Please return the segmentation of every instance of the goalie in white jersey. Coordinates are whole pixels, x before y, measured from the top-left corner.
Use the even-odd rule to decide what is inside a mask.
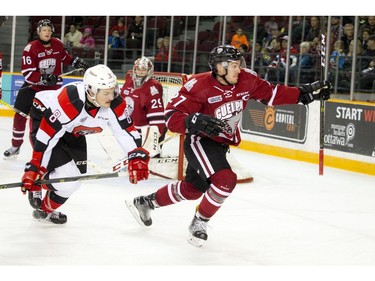
[[[26,164],[25,172],[22,178],[23,185],[21,189],[24,194],[27,190],[30,204],[34,209],[33,217],[39,220],[44,220],[58,224],[66,223],[68,216],[56,211],[80,186],[80,181],[61,183],[37,185],[34,182],[41,178],[48,179],[79,175],[86,172],[87,150],[85,134],[101,133],[106,126],[110,128],[123,150],[128,156],[129,179],[132,184],[148,178],[148,169],[149,153],[141,147],[140,136],[135,128],[126,108],[126,103],[119,95],[116,76],[106,65],[96,65],[86,71],[82,82],[72,82],[57,90],[38,92],[35,96],[30,114],[32,121],[30,131],[30,137],[33,149],[32,160]],[[48,190],[42,198],[42,188]]]

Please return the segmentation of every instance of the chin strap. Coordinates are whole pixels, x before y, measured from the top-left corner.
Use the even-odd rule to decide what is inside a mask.
[[[232,85],[234,84],[229,83],[226,78],[227,73],[227,69],[225,69],[225,75],[219,75],[216,71],[215,74],[216,75],[222,78],[227,84],[228,85]]]

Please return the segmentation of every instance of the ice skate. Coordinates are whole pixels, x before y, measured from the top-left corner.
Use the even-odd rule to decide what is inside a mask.
[[[140,196],[135,198],[131,201],[129,200],[125,200],[125,204],[126,204],[129,210],[140,225],[145,226],[150,226],[152,223],[151,215],[150,214],[152,210],[154,210],[155,206],[154,201],[155,203],[155,193],[154,193],[147,196]]]
[[[189,227],[189,230],[190,234],[188,238],[188,242],[193,245],[197,247],[202,247],[204,243],[207,239],[208,237],[206,229],[207,229],[207,225],[208,221],[203,219],[199,218],[195,215]]]
[[[28,199],[31,206],[31,207],[35,209],[39,209],[41,207],[42,199],[42,192],[41,187],[37,187],[41,189],[39,190],[33,191],[29,191],[28,194]]]
[[[67,221],[67,217],[66,215],[61,213],[62,212],[56,212],[56,211],[49,213],[47,213],[40,209],[35,209],[32,214],[33,217],[39,221],[43,221],[48,222],[55,224],[65,224]]]
[[[3,158],[4,160],[12,158],[17,158],[17,155],[18,157],[20,151],[20,147],[12,147],[14,146],[11,147],[5,151],[3,155],[5,156]]]

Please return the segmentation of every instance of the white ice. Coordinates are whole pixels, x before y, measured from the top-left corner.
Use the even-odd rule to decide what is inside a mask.
[[[59,209],[69,217],[66,225],[48,225],[33,220],[27,197],[22,194],[19,188],[0,189],[0,264],[6,272],[15,272],[14,267],[6,266],[20,266],[20,272],[25,271],[27,280],[31,278],[27,272],[43,275],[43,269],[30,267],[24,265],[43,266],[87,266],[83,274],[95,273],[95,277],[101,276],[107,280],[126,279],[128,272],[140,274],[151,274],[151,280],[173,271],[174,281],[193,273],[198,280],[202,270],[208,267],[212,274],[221,273],[216,278],[242,278],[237,274],[252,276],[252,270],[260,271],[257,281],[271,273],[267,269],[279,271],[272,280],[281,279],[285,269],[290,279],[302,269],[303,278],[297,280],[317,280],[312,273],[317,267],[328,266],[333,272],[324,267],[324,276],[333,276],[331,280],[337,280],[337,274],[345,272],[343,278],[352,275],[358,280],[365,280],[360,274],[364,272],[372,274],[375,261],[375,177],[326,167],[323,176],[319,176],[317,165],[232,149],[237,159],[249,168],[255,179],[253,183],[237,185],[236,189],[209,223],[207,243],[200,249],[187,243],[188,226],[193,216],[195,207],[199,201],[188,201],[155,210],[152,214],[154,224],[148,228],[139,226],[123,202],[138,195],[151,193],[170,181],[154,178],[132,186],[126,177],[87,181],[82,181],[81,188]],[[24,164],[30,159],[31,149],[27,137],[17,159],[2,160],[2,152],[10,146],[12,119],[3,116],[0,120],[0,163],[1,183],[19,182],[22,176]],[[110,163],[95,136],[88,136],[89,159],[101,167]],[[60,267],[53,275],[60,276]],[[45,275],[45,279],[55,279]],[[318,280],[325,280],[322,275]]]

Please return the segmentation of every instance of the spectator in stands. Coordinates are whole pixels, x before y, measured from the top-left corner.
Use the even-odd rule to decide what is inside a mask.
[[[331,19],[331,47],[330,49],[332,50],[336,41],[340,39],[343,34],[344,30],[343,25],[342,27],[341,21],[339,16],[332,16]]]
[[[125,42],[124,38],[121,38],[117,29],[113,29],[112,32],[112,33],[108,38],[108,48],[113,49],[121,48],[125,48]]]
[[[375,35],[371,35],[368,39],[367,45],[367,49],[363,54],[361,57],[360,62],[361,71],[360,86],[361,89],[370,89],[375,90],[374,86],[375,76]]]
[[[294,77],[296,77],[296,82],[300,84],[309,83],[313,82],[314,80],[314,74],[312,71],[314,65],[311,53],[311,46],[310,42],[306,41],[304,41],[300,43],[300,54],[298,62],[298,67],[295,67],[291,68],[293,72]]]
[[[135,16],[134,21],[129,24],[127,30],[127,37],[126,42],[127,48],[131,49],[130,50],[128,56],[134,59],[134,57],[138,57],[141,55],[141,51],[143,38],[143,31],[144,25],[142,16]]]
[[[170,37],[166,35],[163,39],[163,43],[164,47],[161,49],[159,51],[155,57],[155,70],[160,71],[167,71],[167,67],[168,63],[169,55]],[[177,60],[178,56],[178,55],[174,47],[172,45],[171,50],[172,54],[171,56],[171,60],[172,62]]]
[[[354,53],[355,40],[350,41],[349,50],[345,57],[345,61],[343,66],[343,70],[342,74],[339,75],[338,83],[338,87],[346,91],[348,91],[350,87],[350,82],[352,79],[351,75],[352,71],[353,58],[358,58],[362,53],[362,43],[358,39],[357,44],[356,53]],[[360,68],[358,62],[356,65],[356,73],[358,73]]]
[[[270,30],[271,33],[270,33],[268,37],[263,39],[263,48],[267,48],[271,50],[272,48],[271,43],[274,39],[278,39],[277,40],[282,36],[282,32],[281,31],[278,27],[274,26],[272,26]]]
[[[369,36],[373,34],[370,29],[364,28],[366,29],[362,29],[361,39],[362,43],[361,42],[362,50],[363,51],[367,50],[367,43]]]
[[[312,41],[316,38],[318,38],[319,41],[320,35],[320,20],[318,16],[312,16],[310,19],[310,27],[306,36],[306,41]]]
[[[239,27],[238,27],[235,34],[232,37],[231,41],[231,45],[237,48],[238,49],[240,49],[240,45],[244,50],[245,51],[249,50],[249,45],[248,40],[246,36],[243,32],[243,29]],[[244,45],[246,46],[242,46],[242,45]]]
[[[84,31],[83,36],[80,41],[81,45],[82,48],[87,49],[93,49],[95,46],[95,40],[92,36],[92,29],[90,28],[85,28]]]
[[[69,30],[69,31],[64,37],[64,45],[67,47],[81,47],[81,45],[80,41],[83,35],[81,31],[78,30],[75,24],[71,24]]]
[[[293,21],[292,24],[292,28],[291,39],[294,45],[295,44],[299,44],[303,41],[305,40],[307,33],[309,29],[309,25],[307,20],[306,20],[304,16],[295,16]]]
[[[333,50],[330,56],[329,63],[330,61],[330,68],[334,70],[335,70],[338,68],[340,70],[342,70],[344,65],[345,59],[344,47],[344,43],[342,40],[338,40],[336,41],[335,41]]]
[[[110,28],[109,33],[110,34],[112,34],[113,29],[117,29],[119,32],[120,37],[124,38],[125,39],[127,35],[127,28],[125,24],[125,21],[123,17],[119,17],[117,20],[117,24]]]
[[[281,81],[282,77],[285,73],[285,71],[282,71],[282,67],[280,59],[281,44],[280,39],[276,38],[275,38],[271,41],[270,50],[270,58],[271,62],[268,66],[267,73],[266,73],[268,81],[273,82]]]
[[[344,43],[344,53],[348,53],[349,51],[349,47],[350,41],[354,39],[354,26],[352,23],[348,23],[344,25],[344,33],[341,38],[341,39]]]
[[[361,26],[361,32],[364,29],[368,29],[370,30],[370,34],[375,34],[375,16],[368,16],[367,21],[366,23]]]

